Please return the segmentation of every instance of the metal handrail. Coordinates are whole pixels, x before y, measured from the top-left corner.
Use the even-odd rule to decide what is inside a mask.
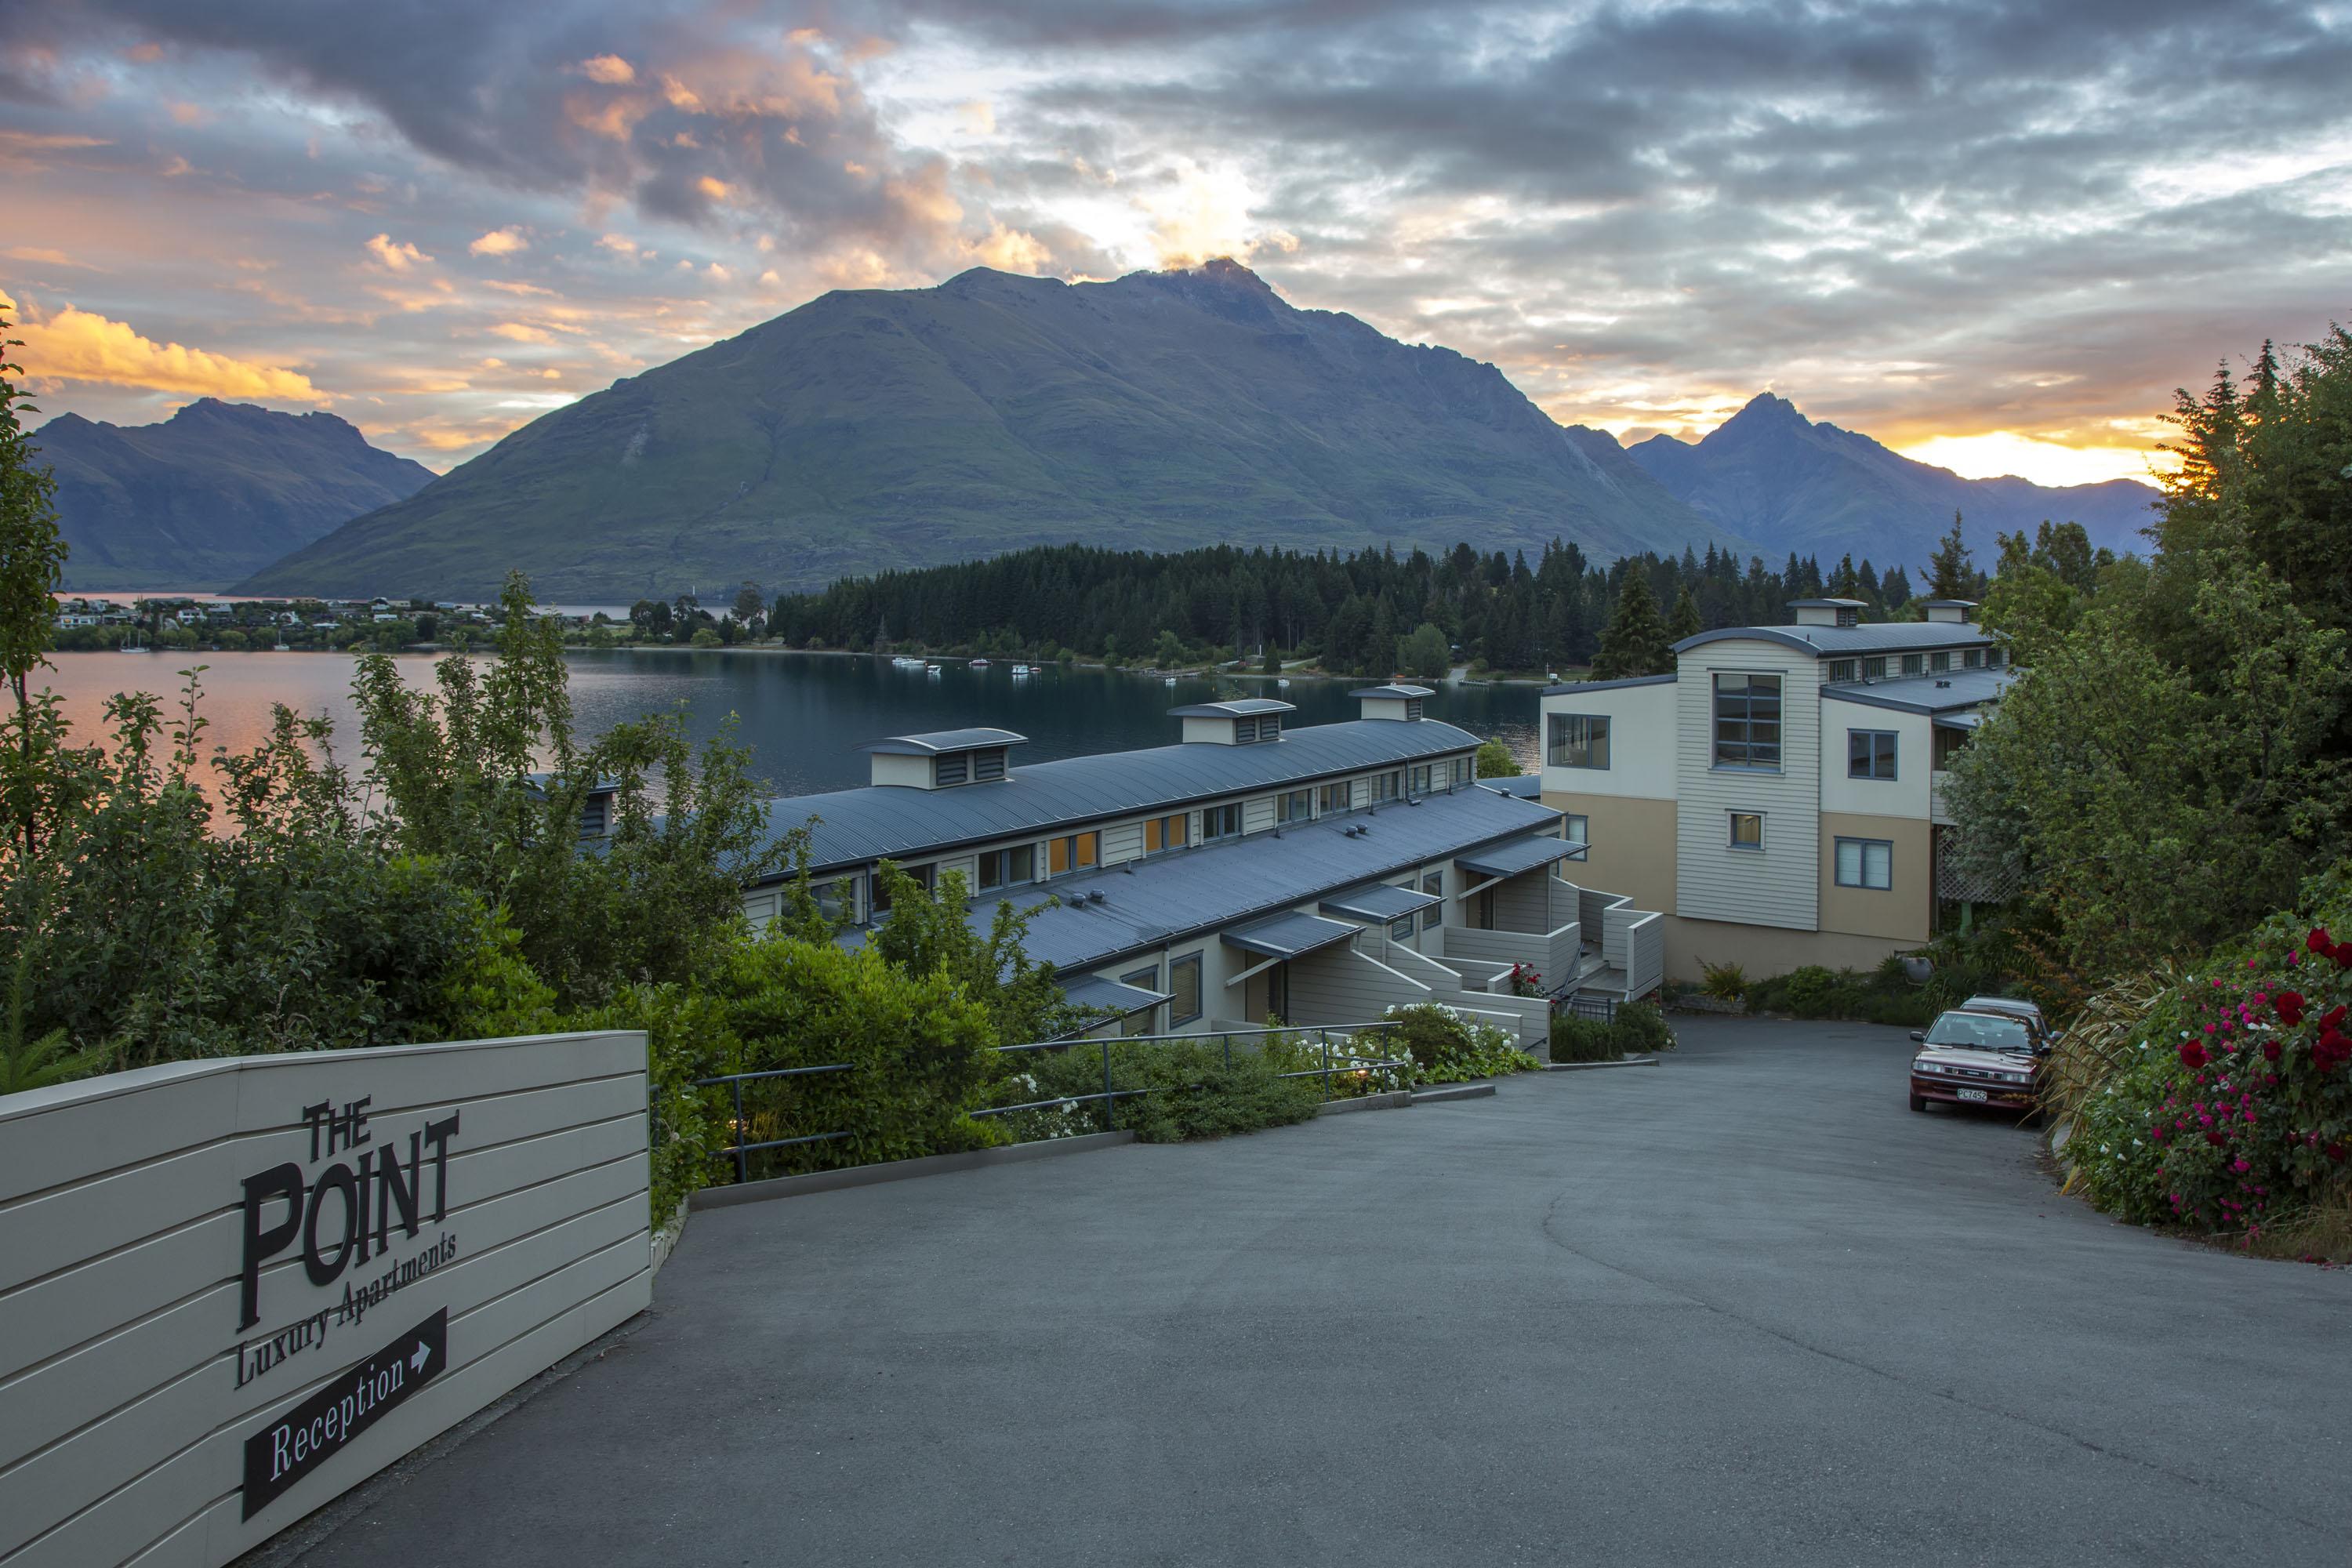
[[[999,1055],[1048,1049],[1069,1051],[1093,1043],[1102,1048],[1103,1090],[967,1111],[976,1119],[1031,1110],[1102,1102],[1106,1131],[1116,1130],[1116,1101],[1158,1092],[1153,1089],[1120,1089],[1114,1086],[1110,1047],[1177,1042],[1196,1043],[1222,1039],[1225,1065],[1230,1068],[1234,1037],[1317,1036],[1322,1057],[1320,1066],[1275,1075],[1280,1079],[1321,1078],[1325,1102],[1330,1102],[1332,1073],[1408,1066],[1412,1058],[1369,1058],[1348,1051],[1333,1055],[1331,1034],[1339,1030],[1344,1045],[1357,1034],[1391,1032],[1400,1026],[1387,1020],[1339,1026],[1253,1026],[1240,1029],[1106,1037],[1095,1042],[1064,1038],[992,1047]],[[749,1154],[767,1150],[841,1140],[853,1136],[850,1129],[752,1142],[741,1142],[748,1128],[741,1089],[744,1082],[852,1071],[856,1063],[830,1063],[717,1075],[691,1081],[693,1089],[729,1087],[732,1100],[734,1142],[717,1152],[734,1158],[737,1184],[748,1183]]]

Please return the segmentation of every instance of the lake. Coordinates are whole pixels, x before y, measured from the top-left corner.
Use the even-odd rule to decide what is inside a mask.
[[[1264,678],[1183,679],[1171,688],[1157,677],[1052,666],[1024,680],[1002,662],[980,670],[946,659],[940,677],[895,668],[887,659],[845,654],[664,650],[575,652],[566,655],[576,721],[583,735],[650,712],[685,708],[688,731],[698,741],[717,732],[730,713],[739,716],[738,741],[753,750],[753,771],[781,795],[852,787],[868,782],[868,762],[855,747],[883,736],[978,725],[1007,728],[1029,738],[1014,763],[1174,742],[1180,723],[1165,716],[1169,707],[1235,695],[1276,695],[1297,705],[1293,725],[1357,718],[1349,690],[1367,682],[1299,679],[1277,693]],[[274,702],[333,720],[342,759],[358,762],[357,716],[348,690],[355,660],[348,654],[318,652],[163,653],[60,652],[34,682],[59,692],[79,736],[93,735],[110,695],[142,689],[170,699],[180,684],[177,670],[202,662],[208,741],[247,751],[266,734]],[[1537,765],[1538,690],[1534,686],[1467,685],[1437,689],[1424,711],[1480,736],[1500,736],[1528,768]],[[434,655],[404,655],[397,659],[411,682],[430,682]]]

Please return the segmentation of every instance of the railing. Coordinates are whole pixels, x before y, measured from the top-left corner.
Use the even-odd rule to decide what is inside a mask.
[[[1411,1057],[1365,1057],[1352,1050],[1355,1037],[1393,1031],[1400,1026],[1386,1021],[1339,1026],[1255,1027],[1204,1033],[1107,1037],[1093,1041],[1065,1038],[994,1047],[1003,1056],[1040,1051],[1069,1052],[1099,1048],[1102,1090],[974,1110],[966,1113],[976,1119],[1096,1103],[1103,1105],[1104,1131],[1116,1131],[1117,1101],[1158,1093],[1156,1088],[1119,1088],[1115,1084],[1112,1049],[1178,1043],[1199,1045],[1221,1041],[1224,1065],[1231,1067],[1235,1038],[1265,1040],[1270,1037],[1315,1041],[1319,1065],[1274,1075],[1281,1079],[1320,1078],[1324,1100],[1330,1102],[1333,1074],[1407,1067]],[[852,1137],[852,1129],[752,1142],[746,1138],[751,1127],[743,1099],[744,1083],[853,1071],[856,1064],[833,1063],[718,1075],[693,1081],[695,1089],[726,1088],[731,1096],[733,1141],[717,1152],[732,1158],[738,1184],[749,1181],[751,1155],[771,1150],[836,1141]]]
[[[1559,1010],[1575,1018],[1612,1023],[1619,1005],[1616,999],[1601,995],[1579,993],[1563,999]]]

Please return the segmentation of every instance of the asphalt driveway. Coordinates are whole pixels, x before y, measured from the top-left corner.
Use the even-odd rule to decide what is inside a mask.
[[[301,1560],[310,1565],[1034,1563],[1783,1563],[2344,1562],[2352,1535],[2352,1275],[2229,1258],[2117,1226],[2051,1190],[2031,1133],[1995,1119],[1907,1111],[1900,1030],[1684,1018],[1685,1050],[1657,1068],[1522,1078],[1490,1100],[1336,1118],[1213,1145],[1134,1147],[699,1214],[657,1283],[655,1319],[629,1340],[431,1464],[362,1493],[366,1506]]]

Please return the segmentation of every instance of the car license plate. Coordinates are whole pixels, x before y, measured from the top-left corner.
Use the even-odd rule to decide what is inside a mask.
[[[1957,1098],[1963,1101],[1984,1102],[1988,1100],[1988,1092],[1982,1089],[1963,1088],[1956,1090]]]

